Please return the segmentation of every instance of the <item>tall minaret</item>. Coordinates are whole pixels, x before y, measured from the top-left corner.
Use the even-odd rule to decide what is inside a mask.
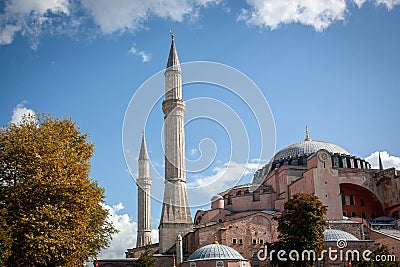
[[[164,253],[173,246],[178,235],[183,236],[193,229],[193,225],[187,198],[186,185],[185,152],[184,121],[184,114],[186,106],[182,98],[182,73],[174,41],[174,35],[172,34],[172,41],[165,73],[166,97],[162,104],[162,108],[164,113],[164,123],[165,177],[164,197],[162,211],[159,228],[159,249],[160,253]]]
[[[138,178],[136,182],[138,189],[138,221],[137,242],[136,247],[142,247],[148,244],[151,244],[151,232],[150,215],[151,217],[150,208],[150,194],[151,180],[149,174],[149,159],[145,140],[144,133],[142,133],[142,139],[138,162]]]

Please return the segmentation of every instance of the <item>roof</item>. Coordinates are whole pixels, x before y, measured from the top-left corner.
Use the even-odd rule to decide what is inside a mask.
[[[171,36],[172,42],[171,40],[171,45],[168,59],[167,66],[166,65],[167,70],[176,70],[181,71],[180,64],[177,52],[174,41],[174,35],[172,32]]]
[[[383,222],[389,223],[397,220],[395,219],[394,218],[385,216],[382,216],[371,220],[370,219],[370,223],[374,223]]]
[[[139,154],[139,160],[146,159],[148,160],[149,159],[146,145],[144,134],[142,134],[142,139],[141,146]]]
[[[210,260],[245,260],[241,254],[237,251],[234,249],[225,245],[219,244],[211,244],[200,248],[195,251],[191,254],[187,260],[188,261]]]
[[[336,241],[340,240],[351,241],[359,241],[359,239],[353,235],[347,232],[341,230],[333,229],[328,229],[324,230],[324,241]]]
[[[274,163],[278,162],[283,161],[290,158],[292,159],[307,158],[322,149],[326,150],[331,154],[338,154],[351,155],[348,151],[341,147],[335,144],[327,142],[321,141],[312,140],[307,136],[305,140],[288,146],[282,149],[274,155],[274,157],[261,169],[257,171],[253,179],[252,183],[256,184],[260,184],[265,176],[275,168]]]
[[[211,199],[211,202],[221,199],[223,199],[223,197],[222,196],[217,194],[218,195],[214,195]]]
[[[351,155],[348,151],[341,147],[335,144],[327,142],[310,140],[311,141],[304,141],[293,144],[286,147],[281,150],[277,153],[275,155],[273,159],[278,160],[290,157],[308,156],[317,152],[322,149],[326,150],[332,154],[339,153],[337,154],[342,154]]]

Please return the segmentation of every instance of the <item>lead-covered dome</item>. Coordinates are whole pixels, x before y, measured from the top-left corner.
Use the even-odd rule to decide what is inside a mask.
[[[353,235],[347,232],[341,230],[331,229],[327,229],[325,230],[324,231],[324,241],[337,241],[341,240],[350,241],[357,241],[360,240]]]
[[[239,252],[232,248],[221,244],[211,244],[200,248],[193,252],[189,257],[187,261],[209,260],[245,260],[241,254]]]
[[[284,148],[274,155],[273,161],[278,161],[290,157],[294,158],[301,157],[306,157],[315,153],[322,149],[326,150],[332,154],[340,154],[351,155],[348,151],[341,147],[335,144],[327,142],[310,140],[296,143],[288,146]]]

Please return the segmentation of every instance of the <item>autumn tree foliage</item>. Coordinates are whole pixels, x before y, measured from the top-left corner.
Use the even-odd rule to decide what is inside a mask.
[[[323,248],[324,242],[323,234],[326,224],[324,217],[327,211],[326,207],[322,203],[317,196],[306,194],[296,194],[289,201],[285,203],[283,212],[274,218],[278,221],[279,241],[272,245],[275,251],[283,250],[287,254],[283,256],[288,260],[284,261],[279,261],[278,257],[273,257],[272,263],[281,266],[313,266],[313,259],[308,257],[307,253],[305,259],[302,258],[302,251],[309,250],[315,251],[317,257],[318,257]],[[293,250],[297,251],[299,255],[298,261],[296,258],[297,254],[293,253],[291,257],[297,260],[291,260],[288,254]]]
[[[94,145],[89,142],[87,134],[82,134],[74,122],[67,118],[61,119],[54,118],[49,115],[24,117],[20,124],[10,124],[6,127],[0,129],[0,206],[2,221],[1,229],[7,229],[4,246],[6,249],[4,262],[6,266],[81,266],[88,258],[93,257],[103,248],[107,247],[115,229],[107,220],[108,212],[103,206],[104,190],[89,176],[90,168],[90,160],[94,151]]]

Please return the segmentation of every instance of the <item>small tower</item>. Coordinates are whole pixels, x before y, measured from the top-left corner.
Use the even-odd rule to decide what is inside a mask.
[[[150,208],[150,194],[151,180],[149,174],[149,160],[144,134],[142,131],[142,139],[138,162],[139,168],[138,178],[136,182],[138,189],[138,221],[137,242],[136,247],[142,247],[148,244],[151,244],[151,230],[150,215],[151,217]]]
[[[185,103],[182,98],[182,73],[174,41],[174,35],[172,34],[172,39],[165,75],[166,96],[162,104],[162,109],[164,113],[165,171],[164,194],[162,211],[159,228],[159,250],[162,254],[166,252],[174,245],[178,235],[184,236],[193,229],[193,225],[190,210],[188,204],[188,200],[186,188],[185,147],[184,122],[184,114],[186,107]]]
[[[305,141],[311,141],[310,137],[309,136],[308,126],[306,126],[306,136],[304,140]]]
[[[380,151],[379,154],[379,160],[378,158],[379,162],[379,170],[384,170],[383,164],[381,158]]]

